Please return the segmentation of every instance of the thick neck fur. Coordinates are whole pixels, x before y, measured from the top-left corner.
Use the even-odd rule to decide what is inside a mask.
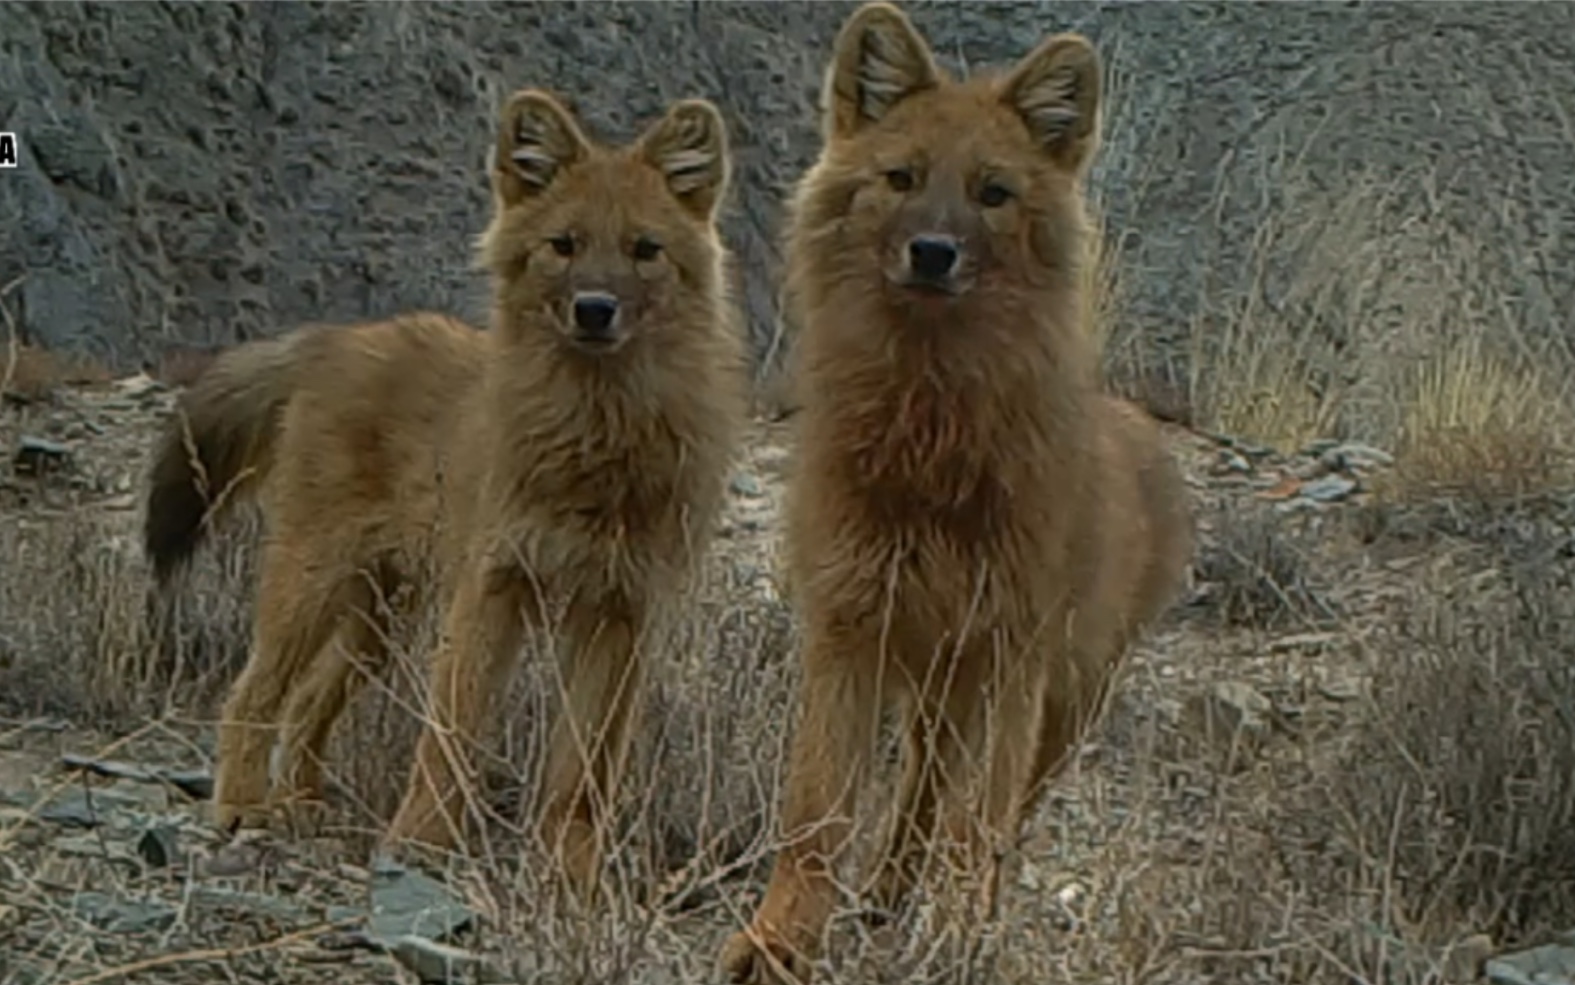
[[[620,515],[626,524],[662,513],[680,496],[680,487],[718,473],[728,451],[741,397],[731,371],[738,362],[736,340],[724,311],[707,312],[682,325],[670,325],[660,338],[634,339],[620,352],[596,356],[576,351],[537,313],[498,314],[493,325],[496,349],[482,389],[494,451],[492,488],[506,496],[540,498],[545,483],[560,497],[574,491],[585,509]]]
[[[1076,265],[1037,270],[1033,278],[1002,278],[954,302],[913,301],[867,278],[850,277],[838,258],[835,223],[819,229],[795,227],[789,282],[803,325],[800,360],[806,450],[817,457],[802,467],[844,477],[852,488],[863,490],[879,512],[937,521],[948,513],[982,522],[1018,497],[1038,495],[1054,472],[1072,473],[1082,453],[1083,417],[1097,389],[1095,350],[1085,335]]]

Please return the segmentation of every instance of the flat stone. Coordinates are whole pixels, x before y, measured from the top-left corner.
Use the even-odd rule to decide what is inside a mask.
[[[81,769],[99,775],[152,784],[168,784],[192,799],[206,800],[211,798],[213,787],[212,775],[203,770],[169,770],[159,767],[121,761],[82,756],[68,753],[62,756],[62,764],[68,769]]]
[[[1338,502],[1347,498],[1357,490],[1359,484],[1354,480],[1340,474],[1330,474],[1306,482],[1300,487],[1299,494],[1304,499],[1322,503]]]
[[[130,934],[160,931],[172,925],[177,917],[177,911],[173,906],[157,900],[142,901],[121,899],[95,891],[81,891],[72,898],[71,906],[75,913],[90,923],[108,932]]]
[[[442,883],[385,858],[378,858],[372,866],[370,894],[370,917],[367,929],[367,937],[390,948],[402,937],[413,935],[439,941],[470,926],[476,916]]]
[[[202,908],[246,913],[288,923],[300,922],[306,920],[307,914],[302,907],[290,901],[271,894],[233,890],[221,887],[207,886],[195,886],[191,893],[192,904]]]
[[[764,491],[758,479],[749,473],[738,473],[731,480],[730,487],[735,494],[747,498],[758,498],[764,495]]]
[[[1485,962],[1483,970],[1489,981],[1497,985],[1575,985],[1575,944],[1554,943],[1501,955]]]
[[[69,461],[71,454],[70,450],[66,445],[44,438],[24,435],[20,438],[13,460],[17,473],[35,475],[60,466]]]
[[[142,806],[137,799],[107,787],[87,789],[72,788],[45,806],[38,814],[40,820],[69,827],[92,828],[104,823],[108,815],[121,811],[129,807],[134,808]]]
[[[48,842],[49,846],[60,855],[95,859],[119,863],[133,869],[140,868],[141,863],[136,853],[119,841],[105,838],[99,833],[59,836]]]
[[[1368,470],[1393,465],[1394,457],[1383,450],[1369,445],[1354,442],[1341,444],[1325,449],[1319,454],[1319,458],[1329,469],[1337,471],[1347,471]]]

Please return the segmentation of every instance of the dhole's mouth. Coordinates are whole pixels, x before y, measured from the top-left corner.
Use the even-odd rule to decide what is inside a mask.
[[[921,301],[940,302],[956,300],[966,293],[971,285],[971,280],[967,278],[951,277],[936,279],[921,277],[910,274],[898,274],[887,279],[899,294]]]
[[[916,278],[907,278],[899,282],[899,286],[906,290],[920,295],[938,298],[948,298],[957,296],[960,292],[957,285],[952,282],[937,282]]]
[[[589,354],[601,355],[612,353],[622,348],[627,337],[623,335],[611,336],[598,334],[590,335],[579,333],[571,333],[568,337],[569,344],[577,350]]]

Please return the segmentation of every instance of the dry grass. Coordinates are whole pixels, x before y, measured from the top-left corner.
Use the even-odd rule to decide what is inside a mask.
[[[1499,941],[1528,940],[1575,921],[1570,871],[1575,720],[1568,566],[1529,573],[1505,566],[1525,545],[1423,555],[1420,568],[1334,606],[1325,587],[1355,576],[1347,563],[1287,517],[1234,507],[1213,517],[1217,539],[1200,559],[1200,574],[1227,587],[1215,606],[1179,611],[1137,657],[1127,685],[1085,754],[1030,828],[1005,913],[982,942],[953,932],[945,907],[920,906],[886,927],[869,927],[852,896],[837,924],[826,982],[1427,982],[1454,943],[1484,932]],[[539,645],[518,684],[474,804],[488,816],[487,837],[447,870],[486,928],[468,945],[496,957],[514,981],[653,983],[707,980],[720,937],[746,917],[765,871],[794,677],[792,627],[763,559],[721,543],[697,606],[664,649],[610,867],[611,908],[589,917],[560,902],[527,828],[543,717],[554,691],[550,661]],[[144,563],[126,539],[127,518],[5,516],[0,547],[28,576],[0,578],[0,619],[9,641],[0,687],[11,713],[45,710],[120,732],[155,720],[206,747],[216,700],[245,650],[253,531],[243,526],[199,560],[173,609],[149,623]],[[432,623],[421,618],[396,628],[396,669],[366,692],[333,747],[340,806],[320,866],[361,861],[397,793],[418,720],[420,670]],[[92,966],[104,973],[124,961],[165,960],[147,974],[200,976],[216,968],[214,947],[260,947],[256,933],[213,918],[179,939],[183,964],[158,940]],[[1226,743],[1196,732],[1186,708],[1223,681],[1263,693],[1276,709],[1272,730]],[[247,958],[278,981],[313,981],[320,968],[293,957],[299,939]],[[52,912],[45,883],[15,892],[37,920]],[[1327,638],[1314,655],[1270,644],[1282,634],[1308,635]],[[87,941],[90,932],[60,914],[54,939]],[[1360,682],[1335,700],[1320,696],[1325,678]],[[345,973],[382,981],[376,962]]]
[[[1568,488],[1575,475],[1575,406],[1568,383],[1555,383],[1550,371],[1528,358],[1517,359],[1495,352],[1478,333],[1454,341],[1416,367],[1409,377],[1395,449],[1398,464],[1389,494],[1403,498],[1454,496],[1486,500],[1526,498],[1551,489]]]
[[[1242,251],[1251,286],[1237,295],[1208,285],[1203,304],[1187,328],[1185,350],[1165,349],[1124,324],[1125,299],[1120,278],[1121,237],[1103,229],[1102,271],[1092,274],[1111,376],[1117,386],[1161,415],[1290,453],[1319,438],[1360,439],[1393,452],[1400,461],[1384,492],[1410,502],[1446,494],[1499,500],[1570,488],[1575,479],[1575,352],[1566,341],[1529,339],[1520,330],[1513,297],[1484,296],[1483,247],[1465,232],[1394,207],[1398,188],[1432,180],[1425,172],[1381,180],[1359,178],[1334,190],[1303,172],[1288,151],[1271,168],[1283,176],[1277,208]],[[1221,216],[1234,207],[1222,191],[1213,211]]]
[[[1306,630],[1331,621],[1335,614],[1317,585],[1316,537],[1306,532],[1297,518],[1280,515],[1263,506],[1243,508],[1234,504],[1214,517],[1215,538],[1201,546],[1195,565],[1196,576],[1205,587],[1207,606],[1223,626]]]

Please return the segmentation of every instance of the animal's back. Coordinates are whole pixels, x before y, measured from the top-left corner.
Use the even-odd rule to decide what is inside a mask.
[[[338,538],[357,533],[366,552],[416,547],[432,532],[440,490],[463,494],[480,464],[468,451],[475,439],[466,430],[466,409],[479,395],[489,340],[486,334],[454,318],[419,312],[380,322],[329,328],[312,336],[304,353],[299,387],[283,418],[280,458],[265,498],[271,524],[285,531]]]

